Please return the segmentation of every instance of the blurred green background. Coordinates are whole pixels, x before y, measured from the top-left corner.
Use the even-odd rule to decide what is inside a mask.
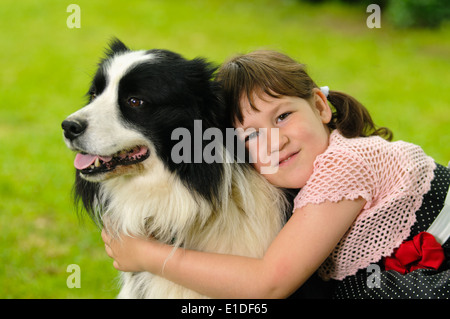
[[[371,112],[377,124],[390,127],[394,132],[394,138],[418,144],[439,163],[447,165],[450,159],[450,26],[447,20],[432,28],[399,28],[382,7],[380,28],[367,28],[367,2],[361,4],[333,1],[313,2],[264,0],[256,1],[155,1],[76,1],[81,10],[81,28],[68,28],[66,19],[73,13],[65,11],[72,2],[57,0],[2,0],[0,7],[0,148],[2,153],[0,164],[0,298],[113,298],[117,293],[117,272],[104,251],[99,232],[88,219],[79,221],[70,196],[74,176],[73,155],[64,145],[60,123],[68,115],[83,106],[89,80],[108,41],[115,35],[133,49],[165,48],[178,52],[188,58],[203,56],[218,64],[231,55],[261,48],[279,49],[306,64],[316,83],[349,93],[361,101]],[[81,288],[67,288],[66,281],[70,274],[66,270],[69,264],[78,264],[81,270]]]

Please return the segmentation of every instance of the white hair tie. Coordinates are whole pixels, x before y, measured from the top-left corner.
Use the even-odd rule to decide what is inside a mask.
[[[322,86],[324,87],[320,87],[321,92],[328,98],[329,92],[329,87],[327,86]]]

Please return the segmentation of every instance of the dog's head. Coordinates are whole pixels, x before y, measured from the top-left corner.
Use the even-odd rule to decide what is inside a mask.
[[[86,106],[69,116],[62,124],[65,142],[69,148],[77,153],[74,164],[76,169],[76,177],[74,190],[75,200],[77,204],[81,201],[87,212],[91,214],[96,210],[102,181],[154,171],[151,167],[162,167],[178,178],[187,188],[209,201],[214,202],[220,199],[221,180],[224,175],[224,165],[218,162],[210,163],[190,161],[181,163],[172,159],[172,151],[180,139],[172,138],[172,133],[181,128],[194,136],[198,130],[195,120],[201,120],[201,134],[209,128],[217,128],[222,131],[229,126],[225,114],[225,109],[218,84],[212,80],[216,68],[204,60],[199,58],[188,60],[173,52],[165,50],[132,51],[118,40],[113,40],[107,52],[106,57],[101,60],[88,92],[88,102]],[[186,152],[193,156],[204,150],[211,141],[202,139],[199,145],[191,144]]]
[[[184,170],[171,159],[171,151],[177,141],[170,138],[173,131],[181,127],[193,132],[195,119],[202,119],[202,130],[212,127],[220,127],[224,125],[224,111],[216,84],[210,79],[216,69],[202,59],[187,60],[175,53],[165,50],[132,51],[118,40],[114,40],[111,44],[106,56],[99,64],[98,70],[93,78],[88,94],[89,101],[85,107],[70,115],[62,124],[65,142],[69,148],[77,153],[74,164],[80,177],[91,182],[97,182],[119,175],[136,173],[143,167],[142,163],[156,156],[171,170]]]

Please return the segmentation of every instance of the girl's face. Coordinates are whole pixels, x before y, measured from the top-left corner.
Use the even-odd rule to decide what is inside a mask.
[[[313,172],[313,165],[316,157],[324,152],[328,146],[330,131],[326,125],[331,119],[331,110],[323,93],[318,89],[314,89],[313,97],[309,100],[290,96],[272,97],[266,94],[253,94],[253,101],[258,110],[253,110],[245,96],[240,99],[244,120],[242,124],[237,121],[238,124],[236,128],[241,129],[242,136],[245,140],[246,147],[249,151],[253,165],[271,184],[285,188],[302,188]]]

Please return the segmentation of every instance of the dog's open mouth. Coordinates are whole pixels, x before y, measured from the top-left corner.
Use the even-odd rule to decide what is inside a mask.
[[[136,164],[143,161],[149,157],[150,153],[148,148],[144,146],[137,146],[132,148],[121,151],[111,156],[107,156],[95,155],[83,153],[77,153],[74,163],[75,168],[87,175],[102,173],[114,170],[117,166],[124,166]]]

